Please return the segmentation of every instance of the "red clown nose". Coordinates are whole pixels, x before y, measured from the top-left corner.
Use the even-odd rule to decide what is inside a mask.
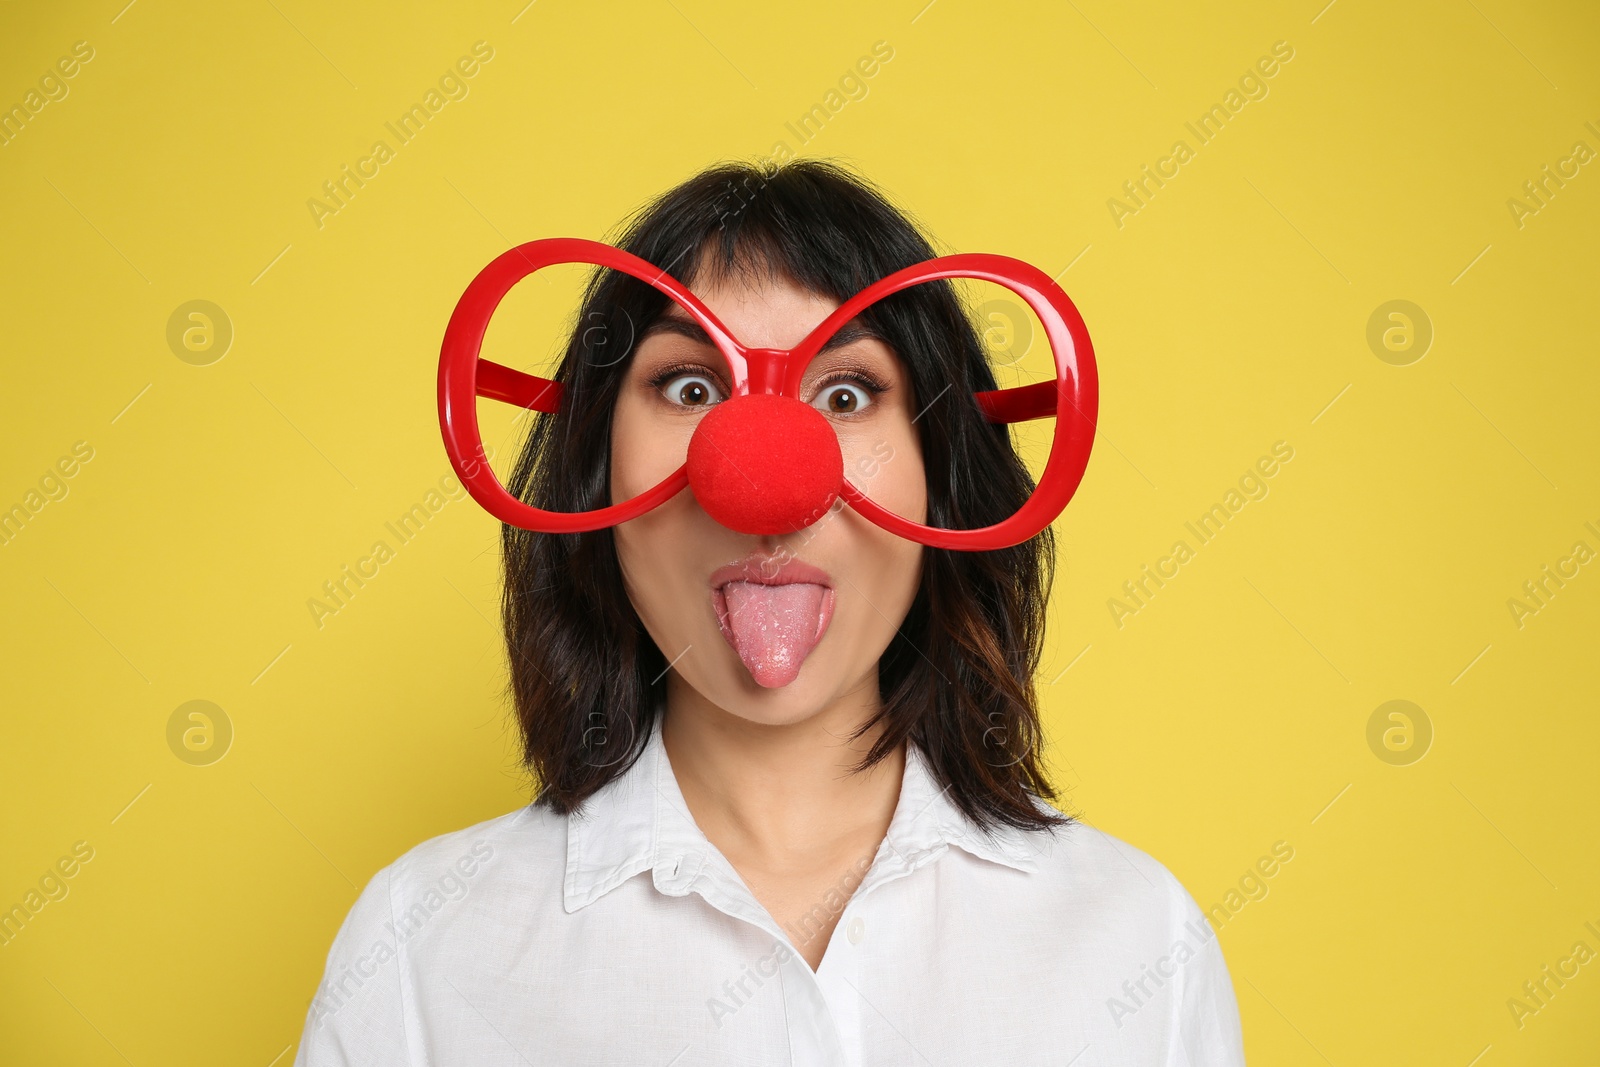
[[[740,533],[769,535],[797,532],[820,519],[836,499],[843,481],[843,461],[836,434],[820,411],[798,400],[775,394],[748,394],[718,403],[702,418],[687,448],[688,482],[699,505],[720,524]]]

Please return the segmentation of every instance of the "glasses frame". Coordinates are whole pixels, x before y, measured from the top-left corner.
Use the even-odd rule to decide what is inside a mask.
[[[584,512],[553,512],[530,506],[512,496],[488,466],[475,404],[480,396],[552,415],[560,410],[562,384],[481,358],[481,347],[492,315],[514,284],[545,266],[581,263],[618,270],[652,286],[679,305],[700,326],[727,361],[733,380],[733,397],[770,392],[798,399],[805,370],[833,333],[874,303],[913,285],[940,279],[970,278],[1004,286],[1026,302],[1042,324],[1056,365],[1056,380],[971,394],[990,423],[1007,424],[1054,416],[1058,421],[1045,469],[1028,500],[1011,517],[987,527],[950,531],[911,521],[878,505],[846,478],[838,493],[848,506],[879,527],[920,545],[973,552],[1009,547],[1039,534],[1062,512],[1080,485],[1094,441],[1099,399],[1097,367],[1089,332],[1072,300],[1047,274],[1022,260],[985,252],[942,256],[904,268],[868,286],[834,310],[791,350],[745,347],[680,281],[643,259],[611,245],[580,238],[545,238],[519,245],[493,259],[468,285],[451,315],[442,343],[437,389],[440,426],[450,463],[474,499],[497,519],[523,529],[549,533],[589,532],[631,520],[660,505],[688,486],[687,462],[653,487],[624,502]]]

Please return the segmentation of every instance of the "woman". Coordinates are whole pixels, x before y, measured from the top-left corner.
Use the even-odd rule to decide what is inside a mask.
[[[612,530],[555,535],[504,527],[505,617],[514,705],[539,796],[528,808],[419,845],[373,878],[340,929],[304,1033],[297,1063],[626,1064],[1242,1064],[1237,1008],[1219,945],[1191,896],[1157,860],[1051,808],[1033,687],[1054,553],[1049,531],[1013,548],[976,552],[923,548],[836,506],[793,535],[742,534],[718,523],[687,490]],[[850,321],[806,370],[801,395],[836,431],[848,478],[891,512],[950,529],[977,528],[1015,513],[1033,487],[1004,427],[986,422],[971,396],[996,387],[976,333],[949,283],[933,281],[887,298]],[[663,195],[630,224],[618,245],[681,280],[745,346],[787,349],[867,284],[935,254],[911,223],[865,182],[834,165],[802,160],[779,167],[716,166]],[[731,392],[726,362],[693,319],[654,288],[619,272],[596,272],[562,362],[560,412],[536,421],[508,487],[538,508],[576,512],[635,497],[681,467],[695,428]]]

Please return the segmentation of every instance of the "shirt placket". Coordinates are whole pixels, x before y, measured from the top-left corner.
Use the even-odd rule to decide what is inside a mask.
[[[933,802],[912,795],[909,817],[897,817],[866,874],[841,913],[818,971],[814,973],[766,909],[756,901],[732,867],[704,838],[683,804],[675,782],[666,790],[671,773],[663,750],[657,752],[653,879],[658,890],[675,897],[695,892],[714,908],[773,937],[775,945],[789,948],[779,969],[792,1067],[865,1067],[865,1027],[868,1016],[881,1016],[863,979],[875,910],[871,901],[879,887],[909,875],[937,859],[948,849],[949,831],[929,810]],[[884,1017],[890,1029],[900,1025]]]
[[[814,974],[764,908],[749,893],[731,869],[723,870],[722,863],[710,853],[699,851],[691,854],[662,856],[652,872],[657,889],[670,896],[682,896],[692,892],[729,917],[755,927],[774,939],[774,948],[785,947],[789,949],[778,969],[792,1067],[837,1067],[841,1064],[858,1062],[846,1058],[832,1006]]]
[[[814,980],[837,1030],[841,1054],[841,1063],[853,1067],[863,1067],[862,988],[862,956],[871,905],[853,896],[840,916]],[[854,928],[855,938],[849,934]]]
[[[930,843],[904,852],[886,840],[875,862],[842,911],[815,978],[838,1030],[842,1064],[852,1067],[866,1067],[865,1028],[869,1018],[878,1018],[893,1030],[898,1024],[884,1015],[872,1001],[873,991],[864,976],[871,970],[881,974],[883,968],[871,969],[867,966],[873,943],[873,927],[889,917],[882,911],[880,887],[909,875],[935,860],[948,848],[942,843]]]

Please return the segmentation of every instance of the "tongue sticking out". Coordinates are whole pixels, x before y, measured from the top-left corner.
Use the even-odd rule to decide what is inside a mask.
[[[804,661],[822,637],[831,618],[833,603],[832,590],[820,584],[800,583],[770,585],[733,580],[722,587],[718,614],[722,631],[756,682],[766,688],[784,687],[797,677]]]

